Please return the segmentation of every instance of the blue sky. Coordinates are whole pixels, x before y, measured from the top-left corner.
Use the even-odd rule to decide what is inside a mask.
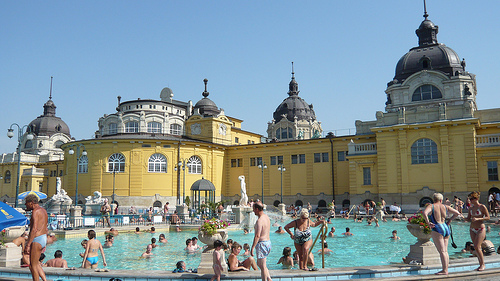
[[[3,100],[0,115],[0,149],[0,154],[15,151],[17,139],[8,139],[6,133],[11,123],[27,124],[43,113],[43,104],[48,100],[51,75],[53,78],[53,100],[57,107],[57,115],[69,125],[72,136],[78,139],[90,139],[96,130],[99,117],[115,112],[118,94],[123,101],[137,99],[158,99],[162,88],[171,87],[177,100],[197,102],[202,96],[204,78],[208,78],[209,97],[230,116],[244,120],[243,129],[266,135],[267,124],[276,108],[287,95],[292,60],[301,97],[312,104],[325,132],[353,128],[356,120],[374,120],[376,111],[384,111],[386,84],[393,78],[395,66],[399,58],[419,43],[415,32],[423,18],[423,2],[418,0],[364,1],[128,1],[20,1],[0,2],[0,96]],[[467,70],[477,75],[479,109],[500,107],[497,86],[499,71],[495,66],[500,62],[499,41],[500,1],[430,1],[426,2],[430,20],[439,26],[438,41],[454,49],[467,63]]]

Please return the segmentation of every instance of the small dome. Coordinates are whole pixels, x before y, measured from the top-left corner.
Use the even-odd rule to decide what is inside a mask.
[[[44,105],[44,114],[38,117],[34,120],[29,123],[29,128],[31,132],[38,136],[51,136],[58,133],[62,133],[65,134],[69,137],[71,137],[69,128],[67,124],[60,118],[55,116],[55,112],[56,106],[50,98]]]
[[[279,105],[273,114],[273,118],[275,122],[279,122],[283,118],[284,114],[289,121],[294,122],[296,116],[298,120],[317,120],[312,105],[308,105],[303,99],[298,96],[299,92],[298,88],[298,84],[295,79],[293,69],[292,71],[292,78],[289,84],[289,88],[288,97]]]
[[[190,190],[199,191],[214,191],[215,189],[215,187],[213,183],[203,178],[193,183],[190,189]]]
[[[220,111],[217,106],[213,101],[208,98],[209,92],[207,91],[207,87],[208,79],[204,79],[205,86],[205,90],[202,94],[204,97],[196,103],[193,109],[195,109],[193,110],[199,109],[199,113],[202,115],[210,116],[214,116],[219,115]]]

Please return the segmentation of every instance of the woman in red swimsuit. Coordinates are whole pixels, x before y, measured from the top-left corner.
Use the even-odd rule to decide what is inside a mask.
[[[486,231],[484,221],[487,221],[491,218],[485,205],[479,203],[480,192],[473,192],[468,195],[471,203],[466,220],[471,222],[470,229],[470,235],[473,243],[476,250],[477,256],[479,263],[479,267],[475,270],[479,271],[483,271],[485,268],[484,258],[483,253],[481,247],[482,242],[485,240],[486,235]]]

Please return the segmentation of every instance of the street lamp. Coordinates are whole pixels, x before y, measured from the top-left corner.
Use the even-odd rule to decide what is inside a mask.
[[[28,125],[20,126],[16,123],[13,123],[8,130],[7,136],[11,139],[14,135],[14,131],[13,127],[17,125],[18,131],[18,140],[17,153],[18,157],[17,178],[16,184],[15,201],[15,206],[17,209],[18,205],[18,196],[19,192],[20,176],[20,172],[21,150],[21,146],[24,133],[28,133],[26,137],[27,140],[31,140],[35,137],[33,135],[30,131],[29,133],[29,129]]]
[[[112,202],[110,203],[114,204],[115,200],[115,180],[116,172],[116,168],[117,167],[113,166],[113,187]],[[114,216],[114,213],[113,214]]]
[[[258,166],[259,169],[261,169],[262,175],[262,204],[264,204],[264,169],[267,169],[267,166],[263,161],[261,165],[260,163]]]
[[[331,132],[329,132],[326,137],[329,139],[331,146],[331,168],[332,186],[332,203],[335,199],[335,192],[334,173],[334,157],[333,142],[334,134]]]
[[[176,167],[175,165],[174,170],[177,171],[177,170],[182,168],[183,172],[183,202],[185,205],[185,174],[186,166],[187,164],[185,159],[180,159]],[[179,171],[180,173],[180,170]]]
[[[283,165],[284,164],[280,163],[278,169],[280,171],[281,177],[281,202],[279,203],[283,203],[283,172],[287,170],[286,169]]]
[[[76,146],[76,157],[76,177],[75,196],[75,206],[79,205],[78,204],[78,176],[80,172],[84,172],[82,171],[80,171],[80,160],[82,156],[87,156],[87,152],[84,145],[80,143],[79,142]],[[69,148],[71,149],[67,152],[71,155],[73,155],[75,152],[73,148]],[[80,155],[80,147],[83,147],[83,150]]]

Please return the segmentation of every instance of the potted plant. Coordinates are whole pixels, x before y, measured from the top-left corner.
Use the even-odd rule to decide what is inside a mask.
[[[408,220],[407,228],[412,235],[416,237],[421,244],[423,244],[429,241],[430,241],[431,235],[431,231],[430,227],[426,222],[424,218],[424,216],[421,212],[417,214],[413,215]]]
[[[217,218],[213,218],[209,220],[205,220],[199,229],[198,235],[198,239],[209,247],[203,252],[205,252],[214,248],[214,243],[216,240],[220,240],[224,243],[228,237],[226,228],[230,225],[227,221],[223,221]]]

